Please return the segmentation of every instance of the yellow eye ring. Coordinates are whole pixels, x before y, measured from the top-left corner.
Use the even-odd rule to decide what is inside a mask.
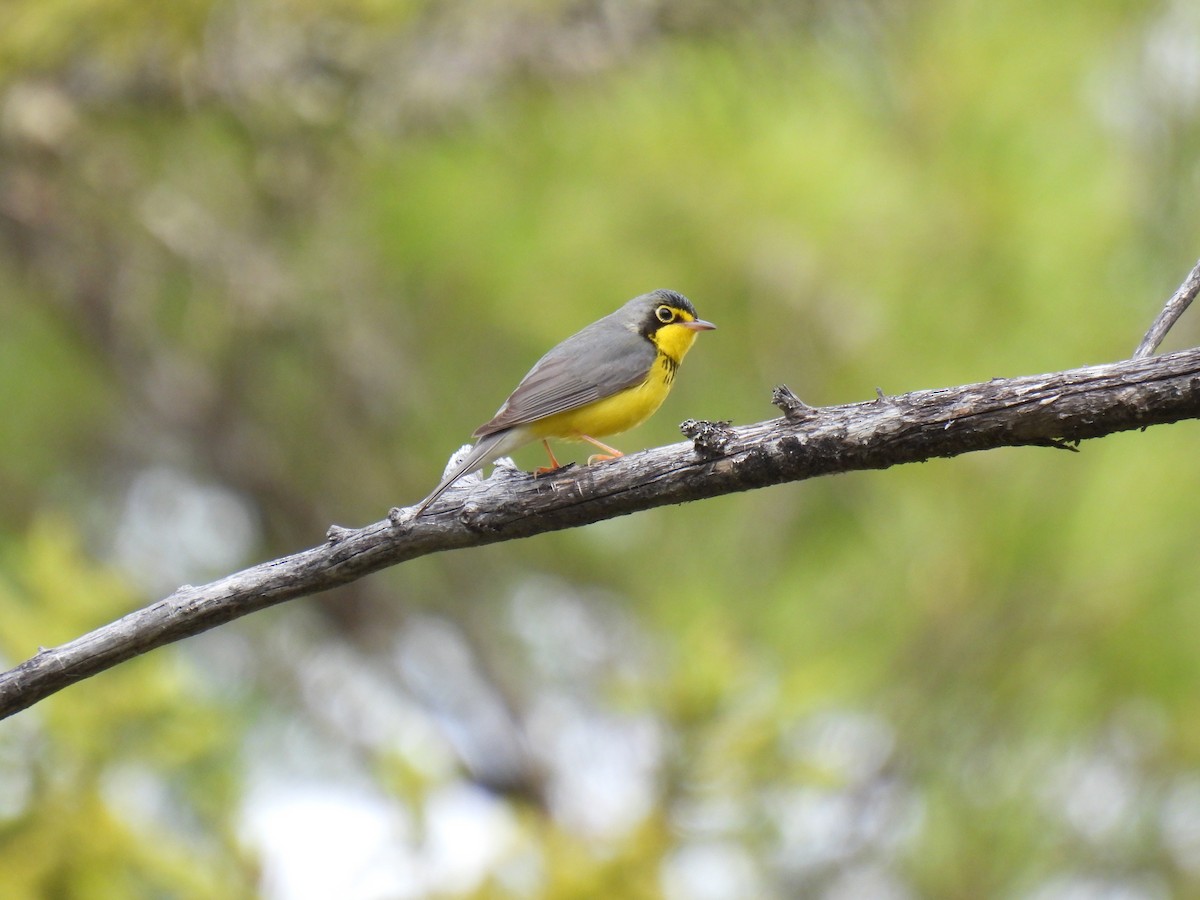
[[[656,308],[655,315],[659,322],[663,324],[669,324],[675,320],[677,314],[667,306],[663,305]]]

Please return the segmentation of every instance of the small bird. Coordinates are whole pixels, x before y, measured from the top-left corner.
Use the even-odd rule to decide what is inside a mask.
[[[604,452],[588,458],[589,463],[624,455],[596,438],[626,431],[644,422],[660,407],[670,389],[681,361],[691,347],[698,332],[717,327],[699,318],[692,303],[679,292],[661,289],[634,298],[614,312],[579,331],[550,350],[534,365],[490,421],[475,430],[476,444],[417,508],[417,517],[462,476],[536,440],[541,440],[549,457],[552,470],[560,467],[549,445],[549,438],[586,441]]]

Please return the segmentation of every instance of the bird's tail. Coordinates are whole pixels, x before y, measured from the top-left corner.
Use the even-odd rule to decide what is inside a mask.
[[[437,486],[419,505],[414,515],[418,516],[451,486],[464,475],[485,465],[521,446],[528,441],[527,437],[521,434],[519,429],[510,428],[480,438],[465,456],[448,472]]]

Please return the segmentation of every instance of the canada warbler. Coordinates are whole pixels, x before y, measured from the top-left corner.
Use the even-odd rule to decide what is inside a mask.
[[[622,456],[621,452],[596,439],[635,428],[653,414],[667,396],[680,364],[699,331],[715,329],[714,325],[698,318],[693,304],[679,292],[661,289],[636,298],[555,346],[534,365],[490,421],[475,430],[476,444],[418,507],[418,516],[463,475],[538,439],[543,442],[553,468],[560,467],[547,441],[551,438],[589,442],[604,452],[589,458],[589,462]]]

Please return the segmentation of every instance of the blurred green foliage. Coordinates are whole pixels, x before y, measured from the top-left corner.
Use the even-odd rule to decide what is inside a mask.
[[[186,670],[181,659],[166,654],[139,658],[96,680],[90,692],[68,692],[7,725],[0,738],[5,816],[0,828],[0,868],[7,897],[251,896],[246,886],[253,870],[233,841],[228,814],[238,794],[228,752],[243,723],[234,704],[215,704],[205,699],[201,673]],[[15,660],[32,647],[64,641],[128,610],[135,601],[120,575],[85,558],[69,518],[49,516],[30,522],[22,543],[10,546],[3,556],[0,602],[6,614],[1,658]]]
[[[771,416],[770,387],[784,382],[814,405],[1123,358],[1196,258],[1197,102],[1186,64],[1200,52],[1200,16],[1186,3],[1069,2],[541,3],[138,3],[16,0],[0,8],[0,435],[0,651],[9,665],[191,583],[318,542],[328,523],[361,524],[426,494],[448,458],[548,346],[639,292],[679,288],[721,329],[701,338],[663,412],[617,443],[627,451],[676,440],[685,416],[749,422]],[[315,785],[367,793],[390,816],[384,882],[343,882],[344,896],[746,897],[1185,896],[1200,891],[1200,594],[1194,574],[1191,424],[1092,441],[1078,454],[1015,450],[812,482],[625,518],[586,529],[411,563],[334,594],[275,610],[120,666],[0,725],[0,883],[5,897],[296,896],[301,836],[332,846],[334,819],[254,826],[273,795],[293,800]],[[486,788],[486,862],[436,861],[453,787]],[[1170,345],[1195,344],[1197,328],[1185,318]]]

